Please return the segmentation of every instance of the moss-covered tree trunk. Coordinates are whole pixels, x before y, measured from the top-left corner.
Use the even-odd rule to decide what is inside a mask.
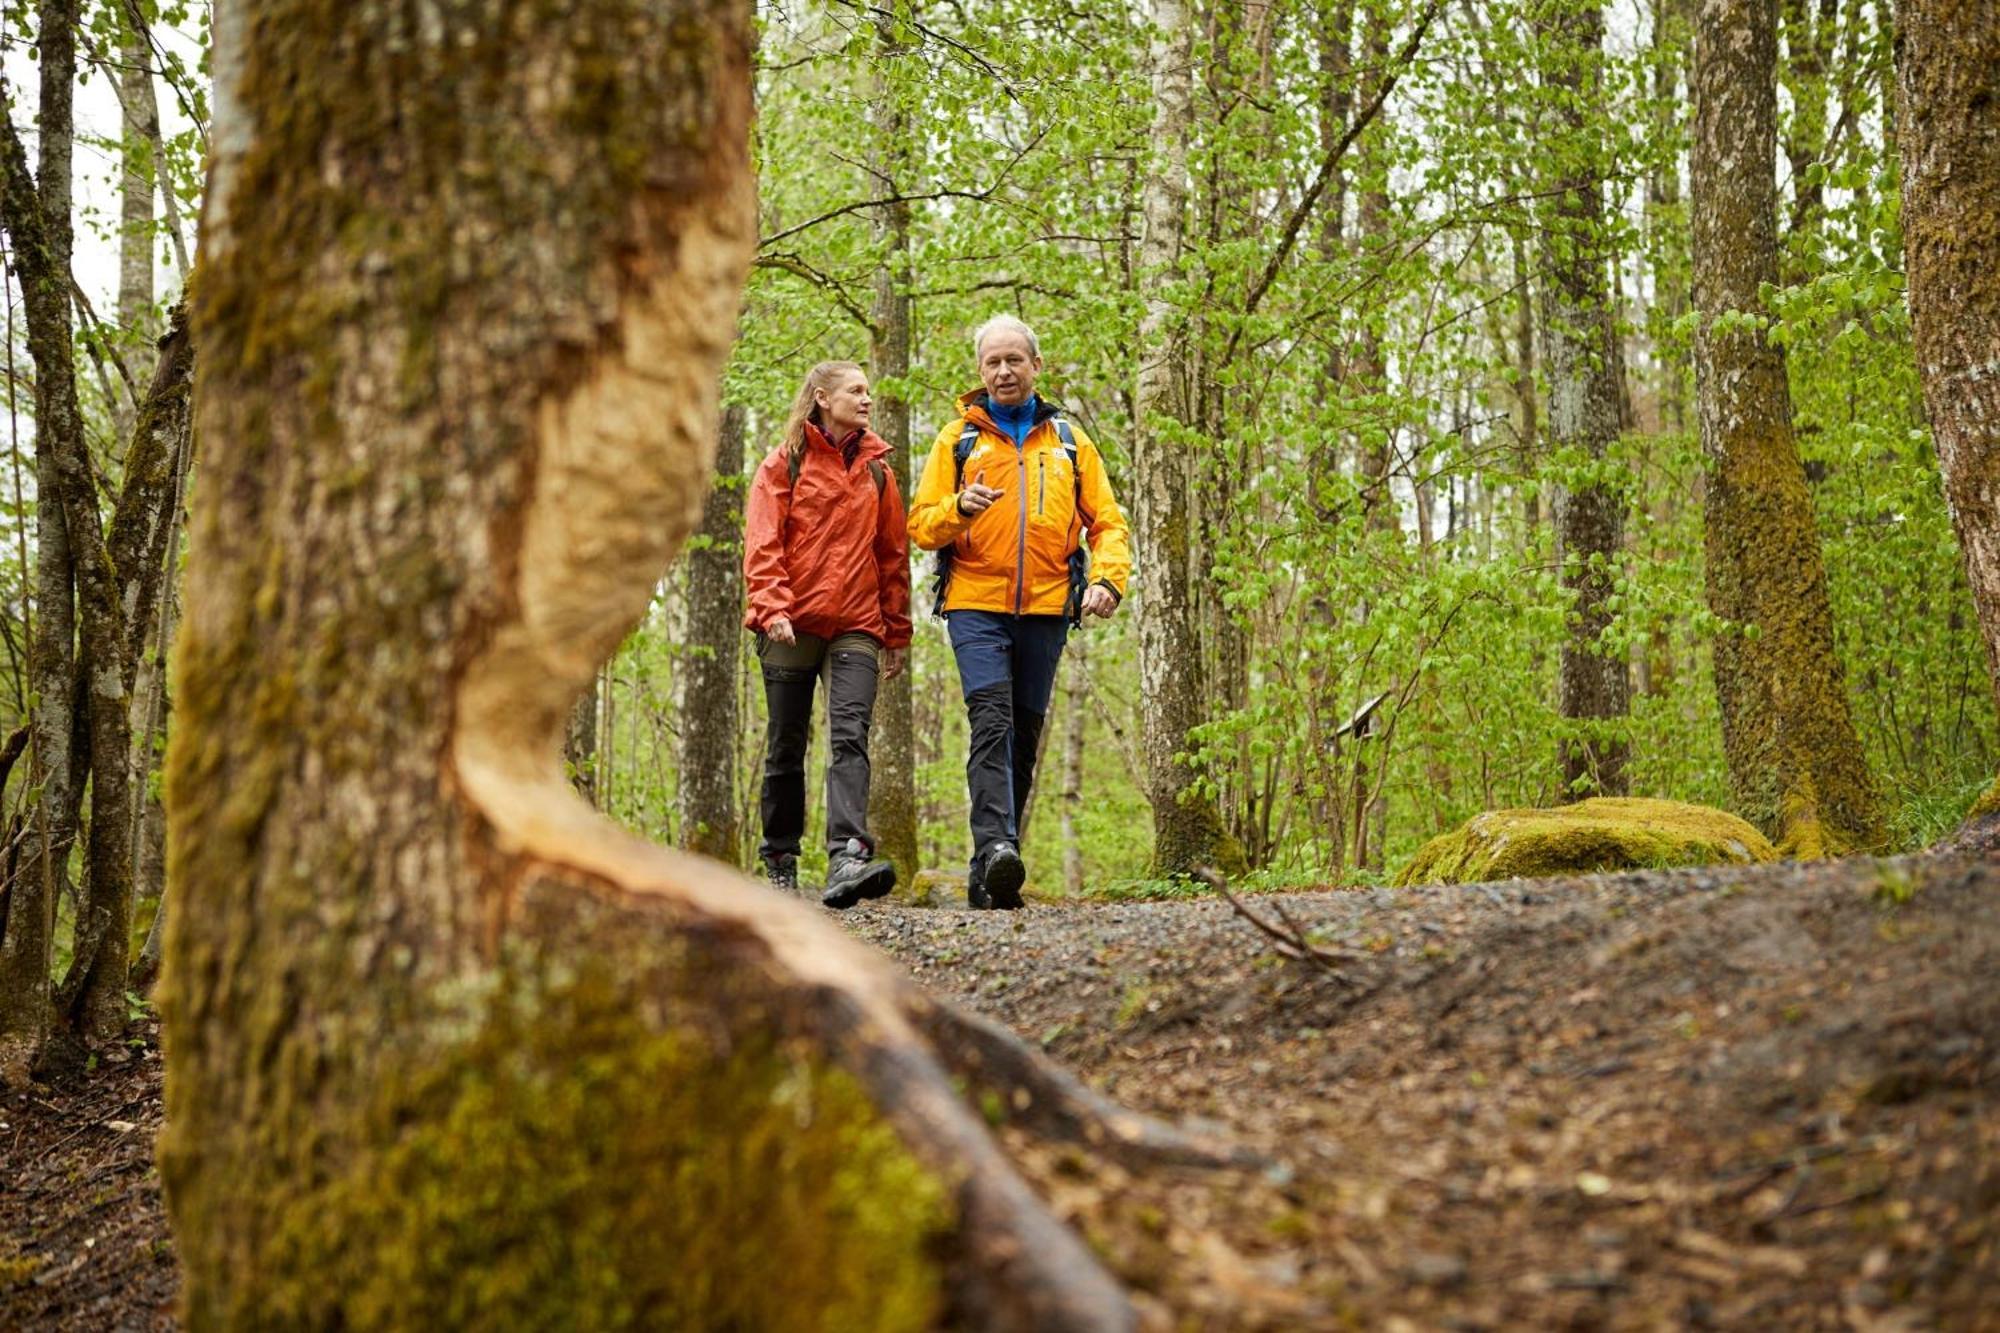
[[[1134,536],[1142,575],[1138,600],[1143,748],[1154,831],[1154,869],[1161,874],[1185,874],[1206,863],[1240,868],[1241,854],[1229,838],[1213,800],[1199,792],[1188,756],[1191,730],[1205,719],[1207,702],[1193,586],[1196,563],[1192,455],[1186,425],[1194,416],[1188,329],[1166,294],[1181,258],[1187,202],[1186,138],[1192,114],[1191,55],[1194,23],[1179,0],[1153,0],[1152,84],[1156,107],[1141,203],[1143,230],[1138,274],[1146,304],[1140,327],[1135,419],[1132,446]]]
[[[876,271],[869,367],[875,382],[873,428],[890,445],[890,463],[905,501],[912,495],[911,423],[907,387],[899,384],[909,376],[911,357],[911,208],[900,196],[912,187],[915,130],[897,89],[910,83],[906,73],[898,80],[882,77],[870,108],[878,188],[894,201],[875,211],[875,237],[885,260]],[[910,888],[920,868],[912,670],[881,682],[873,723],[869,824],[884,854],[898,866],[900,886]],[[876,57],[889,69],[907,60],[911,51],[897,25],[915,21],[917,5],[907,2],[878,7],[875,18]]]
[[[1709,466],[1705,496],[1707,591],[1710,608],[1730,626],[1714,645],[1714,666],[1731,787],[1740,813],[1764,827],[1790,855],[1813,856],[1875,845],[1880,837],[1875,791],[1853,723],[1833,628],[1819,538],[1793,431],[1784,355],[1765,335],[1761,288],[1778,280],[1775,210],[1775,0],[1700,0],[1695,31],[1691,192],[1699,430]]]
[[[1903,182],[1903,227],[1915,351],[1949,504],[1984,642],[1996,704],[2000,704],[2000,10],[1982,0],[1901,0],[1896,9],[1898,116]],[[1975,819],[2000,823],[2000,778],[1975,807]]]
[[[171,916],[164,990],[168,1114],[159,1154],[192,1327],[463,1328],[1129,1328],[1121,1293],[1011,1172],[922,1034],[973,1031],[810,910],[707,860],[643,844],[597,816],[566,781],[557,755],[573,700],[635,621],[697,514],[717,431],[717,385],[752,244],[748,6],[740,0],[473,1],[419,8],[377,0],[270,0],[217,7],[215,138],[204,217],[197,410],[207,458],[196,506],[169,775]]]
[[[1615,619],[1613,600],[1623,559],[1624,500],[1622,490],[1603,474],[1603,463],[1619,432],[1621,379],[1609,275],[1610,257],[1602,199],[1607,162],[1598,109],[1604,20],[1596,0],[1552,0],[1539,15],[1544,87],[1561,90],[1540,145],[1553,164],[1552,192],[1542,218],[1542,359],[1548,379],[1548,441],[1597,469],[1560,488],[1555,501],[1557,548],[1563,588],[1572,600],[1559,657],[1559,713],[1574,729],[1559,747],[1565,792],[1570,798],[1626,795],[1629,743],[1613,730],[1629,714],[1630,684],[1624,646],[1606,639]]]
[[[39,18],[41,163],[34,173],[11,119],[0,125],[0,213],[13,247],[36,374],[37,506],[42,627],[31,652],[35,682],[36,795],[17,838],[9,837],[4,916],[20,929],[19,948],[0,941],[0,1078],[18,1079],[48,1019],[48,1002],[86,1042],[111,1041],[125,1024],[134,819],[129,710],[134,673],[162,584],[168,459],[152,447],[163,437],[142,417],[126,461],[126,477],[107,537],[77,398],[71,337],[70,192],[76,5],[73,0],[45,0]],[[51,998],[47,985],[47,930],[87,781],[91,812],[69,971]]]
[[[75,682],[75,574],[62,497],[61,454],[82,444],[82,422],[76,406],[69,298],[59,276],[67,274],[70,234],[71,86],[74,75],[74,5],[52,0],[41,7],[37,46],[40,54],[39,179],[31,173],[11,119],[6,126],[4,194],[6,222],[28,317],[29,351],[35,363],[36,592],[29,650],[31,751],[30,778],[38,797],[23,815],[19,838],[10,837],[0,892],[0,1082],[24,1083],[53,1017],[51,975],[56,902],[65,882],[88,760]]]
[[[737,678],[743,637],[742,547],[747,413],[740,403],[724,411],[714,454],[715,481],[704,502],[696,542],[687,557],[689,651],[679,683],[683,719],[679,757],[680,842],[685,848],[737,865],[743,852],[737,814],[735,752],[739,728]]]

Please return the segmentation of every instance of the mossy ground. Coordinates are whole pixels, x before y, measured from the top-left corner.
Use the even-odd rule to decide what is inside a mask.
[[[1427,842],[1396,879],[1399,885],[1464,883],[1626,869],[1654,869],[1728,863],[1747,864],[1777,860],[1776,848],[1752,826],[1732,814],[1710,807],[1643,798],[1596,798],[1560,808],[1495,810],[1474,817],[1465,826]]]

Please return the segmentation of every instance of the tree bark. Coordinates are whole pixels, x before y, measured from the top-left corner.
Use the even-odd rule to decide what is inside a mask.
[[[1205,717],[1206,694],[1192,585],[1196,564],[1191,445],[1182,437],[1192,417],[1188,332],[1166,289],[1174,282],[1182,247],[1187,197],[1187,138],[1191,117],[1193,28],[1180,0],[1152,0],[1151,15],[1157,34],[1152,53],[1152,83],[1157,110],[1151,133],[1151,160],[1142,190],[1140,273],[1145,309],[1141,320],[1133,445],[1135,538],[1147,574],[1139,598],[1142,735],[1155,833],[1154,871],[1162,875],[1186,874],[1203,865],[1217,865],[1238,874],[1242,853],[1228,836],[1213,800],[1199,793],[1189,759],[1190,733]]]
[[[2000,252],[2000,135],[1994,124],[2000,105],[2000,11],[1975,0],[1901,0],[1896,9],[1897,129],[1902,162],[1905,256],[1916,357],[1948,502],[1984,643],[1996,707],[2000,707],[2000,278],[1994,263]],[[2000,826],[2000,778],[1973,808],[1973,823]]]
[[[1805,857],[1874,846],[1881,840],[1875,792],[1854,727],[1835,639],[1818,531],[1794,439],[1783,351],[1764,334],[1761,288],[1778,280],[1775,210],[1775,0],[1700,0],[1693,67],[1694,123],[1691,158],[1693,259],[1695,272],[1697,409],[1702,443],[1710,468],[1705,496],[1707,591],[1710,608],[1730,626],[1714,644],[1715,673],[1731,787],[1740,813],[1765,828],[1788,854]]]
[[[746,409],[738,403],[724,411],[714,454],[715,481],[704,502],[697,542],[687,556],[689,654],[680,678],[682,716],[679,795],[682,847],[735,865],[741,864],[742,844],[735,800],[735,750],[738,727],[736,682],[743,636],[742,552]]]
[[[152,143],[159,134],[157,106],[151,76],[151,47],[146,31],[128,21],[122,25],[119,46],[118,96],[121,109],[121,143],[118,320],[122,332],[137,343],[150,342],[154,335],[153,196],[156,165],[152,160]],[[119,440],[131,438],[137,404],[126,395],[113,393],[112,409]]]
[[[1543,146],[1559,165],[1542,225],[1542,359],[1548,379],[1548,439],[1553,447],[1579,455],[1600,469],[1620,430],[1620,380],[1602,201],[1607,160],[1597,110],[1604,18],[1599,4],[1556,0],[1541,16],[1545,87],[1562,90]],[[1559,667],[1558,712],[1575,729],[1560,744],[1564,798],[1626,795],[1629,742],[1610,730],[1629,714],[1630,684],[1624,650],[1605,641],[1616,618],[1612,604],[1623,559],[1624,500],[1620,487],[1600,479],[1560,487],[1555,498],[1557,552],[1563,588],[1571,600]]]
[[[159,1154],[192,1327],[597,1326],[1130,1329],[1134,1315],[1119,1289],[1014,1175],[934,1054],[971,1029],[815,912],[712,861],[644,844],[592,812],[566,782],[556,756],[573,699],[632,626],[697,514],[717,431],[717,385],[755,236],[748,140],[750,15],[741,0],[597,0],[558,8],[472,1],[423,16],[383,3],[268,0],[215,14],[216,124],[203,231],[198,416],[210,452],[196,506],[168,783],[174,894],[165,983],[168,1112]]]
[[[1080,896],[1084,887],[1084,875],[1081,836],[1078,819],[1083,807],[1088,718],[1087,697],[1087,642],[1081,638],[1067,650],[1063,694],[1065,703],[1064,752],[1061,821],[1062,860],[1065,892],[1072,897]]]
[[[76,401],[67,279],[70,237],[71,97],[75,62],[73,5],[56,2],[41,6],[38,44],[41,57],[39,179],[32,177],[12,121],[6,124],[4,203],[15,271],[22,285],[30,351],[35,363],[36,597],[29,672],[36,697],[31,720],[36,801],[25,814],[24,847],[10,865],[0,929],[0,1081],[21,1085],[47,1034],[53,1011],[50,973],[56,905],[76,831],[77,810],[88,771],[88,751],[75,684],[75,573],[63,496],[62,453],[82,448],[82,419]]]
[[[906,386],[911,360],[911,208],[901,196],[910,188],[913,128],[891,78],[880,77],[870,114],[875,139],[877,184],[892,202],[875,211],[875,238],[884,255],[876,274],[870,361],[871,378],[876,381],[873,428],[890,445],[890,459],[901,495],[912,496],[911,424]],[[878,850],[898,866],[901,886],[913,886],[920,866],[913,701],[914,669],[881,684],[874,716],[869,824],[878,841]],[[889,67],[909,54],[896,26],[915,18],[915,5],[907,2],[877,9],[876,54]]]

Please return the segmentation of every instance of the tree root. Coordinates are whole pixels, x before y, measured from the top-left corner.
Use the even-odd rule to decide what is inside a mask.
[[[1007,1116],[1036,1135],[1090,1149],[1131,1167],[1168,1165],[1204,1168],[1257,1168],[1267,1160],[1241,1145],[1193,1133],[1123,1107],[1098,1094],[1002,1024],[957,1006],[926,998],[914,1017],[931,1039],[940,1059],[972,1084],[1002,1095]]]

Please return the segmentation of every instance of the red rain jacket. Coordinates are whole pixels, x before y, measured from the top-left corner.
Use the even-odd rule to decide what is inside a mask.
[[[795,629],[828,639],[845,632],[866,632],[891,649],[907,648],[911,640],[910,585],[906,516],[893,471],[885,462],[890,446],[873,432],[864,432],[852,464],[817,426],[805,424],[806,445],[794,485],[783,446],[773,450],[757,469],[747,500],[744,563],[748,600],[745,627],[761,633],[777,616],[789,617]]]

